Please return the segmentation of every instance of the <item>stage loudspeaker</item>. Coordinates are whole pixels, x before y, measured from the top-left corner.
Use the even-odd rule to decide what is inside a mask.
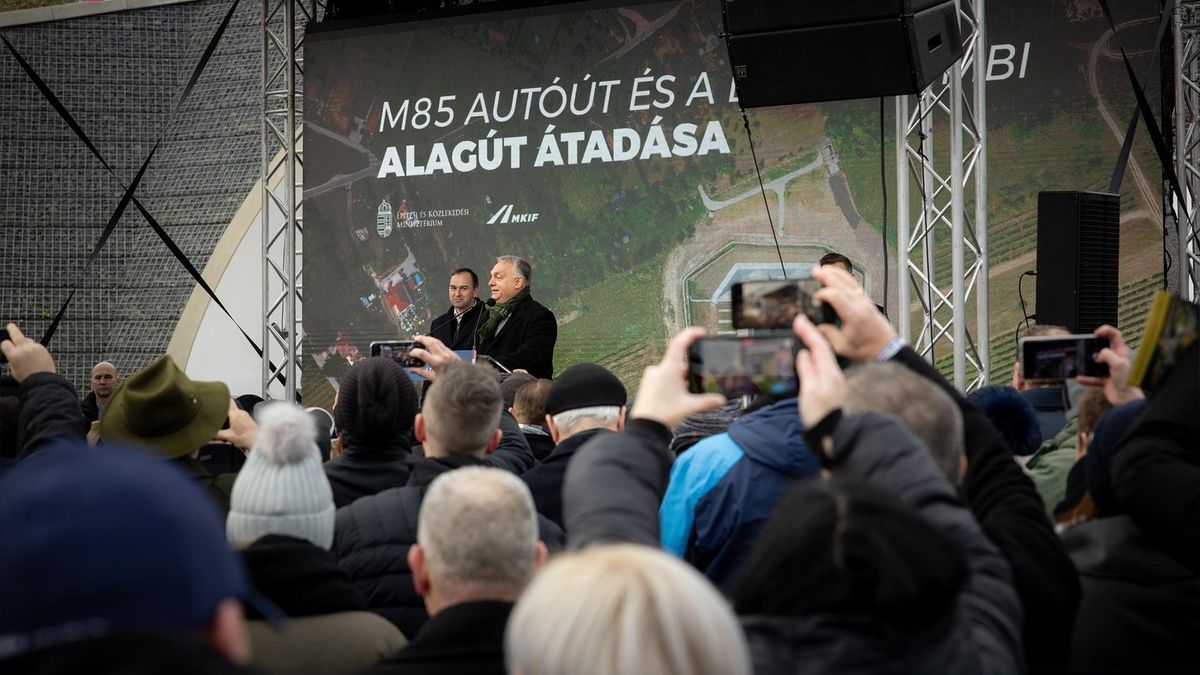
[[[963,55],[958,15],[954,0],[795,0],[787,3],[776,0],[722,0],[729,50],[740,103],[745,108],[919,93]]]
[[[1065,326],[1071,333],[1090,333],[1102,324],[1118,325],[1118,296],[1120,197],[1116,194],[1092,192],[1039,192],[1038,200],[1037,283],[1036,314],[1038,324],[1055,324]]]

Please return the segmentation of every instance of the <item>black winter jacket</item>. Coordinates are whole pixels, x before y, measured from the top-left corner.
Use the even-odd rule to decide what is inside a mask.
[[[486,310],[484,303],[477,298],[474,304],[457,322],[454,317],[454,308],[452,307],[443,314],[433,319],[430,323],[430,329],[426,334],[439,340],[452,350],[471,350],[474,346],[474,338],[475,330],[482,322],[480,314]]]
[[[888,490],[913,506],[961,545],[971,574],[959,600],[958,611],[947,617],[944,624],[890,635],[876,623],[856,623],[841,617],[742,617],[757,675],[838,672],[947,672],[1012,673],[1022,671],[1020,605],[1013,588],[1008,564],[992,545],[935,466],[927,450],[892,417],[874,412],[844,418],[834,433],[834,446],[842,461],[833,469],[835,476],[863,480]],[[657,509],[670,471],[669,431],[655,422],[631,420],[624,433],[603,435],[582,447],[568,469],[564,492],[564,511],[572,547],[619,541],[658,545]],[[608,490],[574,490],[572,485],[612,485]]]
[[[22,382],[19,391],[21,404],[18,428],[18,457],[23,459],[52,439],[66,438],[84,441],[89,425],[81,413],[75,388],[63,376],[53,373],[34,373]]]
[[[957,611],[933,625],[901,627],[851,620],[841,616],[742,617],[757,675],[838,672],[899,673],[928,672],[1014,673],[1023,670],[1020,603],[1013,588],[1010,568],[934,464],[928,450],[893,417],[878,413],[866,413],[845,417],[833,432],[833,449],[838,461],[831,471],[835,477],[866,482],[897,495],[960,545],[971,574],[960,594]]]
[[[400,652],[368,671],[363,675],[502,675],[506,674],[503,651],[505,627],[513,606],[510,602],[490,601],[473,601],[453,605],[444,609],[426,623],[419,634]]]
[[[273,602],[289,617],[303,617],[366,610],[365,601],[331,553],[305,540],[290,536],[271,534],[261,537],[239,552],[253,587]],[[248,605],[245,610],[249,619],[263,618]]]
[[[339,508],[346,506],[363,496],[373,495],[388,489],[402,487],[409,484],[411,462],[423,457],[423,451],[419,445],[414,446],[406,434],[398,440],[396,445],[385,448],[353,448],[323,466],[333,490],[335,505]],[[536,460],[515,419],[508,412],[503,412],[500,419],[501,441],[495,451],[484,460],[484,464],[520,475],[536,465]]]
[[[405,487],[389,489],[375,495],[364,497],[337,511],[333,549],[341,566],[364,597],[368,609],[382,615],[394,624],[411,640],[428,618],[422,598],[416,593],[407,559],[408,550],[417,540],[418,515],[426,489],[442,473],[466,466],[482,466],[485,462],[470,456],[450,456],[442,458],[412,458],[409,484]],[[539,518],[540,537],[551,550],[561,549],[563,542],[562,530],[547,519]]]
[[[96,396],[94,392],[89,392],[80,403],[81,413],[88,423],[100,420],[101,411]]]
[[[893,359],[938,385],[954,399],[963,415],[964,446],[969,468],[960,486],[968,506],[986,535],[1000,550],[1011,566],[1016,590],[1025,612],[1024,636],[1026,663],[1031,672],[1045,669],[1060,670],[1066,667],[1071,634],[1080,596],[1080,584],[1075,568],[1045,515],[1043,504],[1033,484],[1016,463],[1003,438],[983,413],[952,386],[923,358],[912,349],[905,347]]]
[[[409,476],[408,460],[413,440],[407,433],[398,437],[387,446],[356,446],[346,448],[341,455],[325,463],[324,469],[332,490],[335,506],[341,508],[361,497],[378,493],[390,488],[401,487],[407,484]]]
[[[489,340],[478,345],[478,353],[490,356],[510,370],[524,369],[537,378],[553,378],[553,357],[557,334],[557,324],[554,314],[546,307],[529,297],[513,310],[500,330]],[[484,323],[489,317],[483,316]]]
[[[1111,471],[1113,486],[1122,505],[1144,533],[1193,572],[1200,575],[1200,472],[1200,342],[1193,344],[1158,388],[1113,458]]]
[[[1083,585],[1083,595],[1071,645],[1070,670],[1078,672],[1114,672],[1193,671],[1200,663],[1200,579],[1145,536],[1129,516],[1116,516],[1089,521],[1066,530],[1062,536],[1078,568]]]
[[[601,429],[594,429],[581,432],[562,440],[554,449],[542,464],[522,474],[521,479],[528,485],[538,512],[561,527],[564,525],[562,511],[563,482],[568,465],[578,448],[597,435],[612,432]]]
[[[563,482],[563,518],[571,549],[580,549],[595,543],[634,543],[658,548],[660,544],[659,508],[667,487],[670,469],[674,456],[668,449],[672,434],[664,425],[649,420],[629,419],[623,432],[596,436],[577,450],[567,469]]]

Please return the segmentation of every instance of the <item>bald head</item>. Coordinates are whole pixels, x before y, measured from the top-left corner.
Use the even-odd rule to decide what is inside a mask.
[[[91,389],[101,405],[107,405],[112,395],[120,384],[120,378],[114,365],[106,360],[96,364],[92,369]]]

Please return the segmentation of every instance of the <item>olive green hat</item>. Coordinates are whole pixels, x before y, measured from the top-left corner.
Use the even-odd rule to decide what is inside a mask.
[[[190,380],[169,356],[164,355],[144,370],[128,378],[113,395],[100,418],[100,437],[106,441],[123,441],[149,448],[168,458],[181,457],[195,452],[212,439],[227,419],[231,399],[227,385],[220,382],[198,382]]]

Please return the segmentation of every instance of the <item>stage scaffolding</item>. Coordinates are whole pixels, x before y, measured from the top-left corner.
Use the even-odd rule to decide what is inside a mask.
[[[1200,197],[1200,0],[1183,0],[1177,5],[1174,23],[1175,65],[1175,114],[1176,170],[1182,194],[1187,203],[1183,205],[1175,204],[1176,222],[1178,226],[1178,250],[1170,253],[1176,262],[1171,270],[1179,276],[1168,281],[1177,281],[1180,295],[1193,302],[1200,301],[1200,237],[1197,208]]]
[[[988,383],[988,305],[986,91],[987,51],[984,0],[961,0],[959,11],[964,37],[964,56],[937,82],[916,96],[896,96],[896,128],[898,328],[901,336],[911,341],[916,350],[936,365],[952,348],[953,382],[962,391],[974,389]],[[967,205],[967,188],[973,184],[973,216]],[[975,305],[974,327],[969,324],[968,307]],[[915,317],[920,328],[913,334]],[[946,147],[945,156],[935,154]]]
[[[263,270],[262,289],[262,385],[264,397],[294,400],[299,383],[302,324],[302,163],[301,141],[303,92],[303,27],[318,16],[317,0],[262,0],[262,246]]]
[[[924,356],[934,362],[939,347],[949,345],[953,351],[954,385],[966,391],[988,383],[988,300],[986,126],[986,38],[983,0],[961,0],[959,11],[964,31],[964,55],[939,82],[918,95],[895,98],[896,123],[898,330]],[[302,128],[303,25],[318,15],[316,0],[263,0],[263,304],[263,396],[294,398],[300,374],[302,231],[300,170],[302,166],[300,143]],[[974,184],[973,217],[968,217],[966,193],[968,181]],[[935,148],[948,145],[948,161],[938,161],[935,153]],[[976,311],[974,330],[968,325],[967,310],[972,302]],[[282,170],[285,176],[274,190],[270,179]],[[939,229],[950,245],[938,247]],[[912,325],[918,314],[920,328],[914,339]],[[919,203],[917,218],[912,217],[913,202]],[[950,275],[943,274],[949,254]]]

